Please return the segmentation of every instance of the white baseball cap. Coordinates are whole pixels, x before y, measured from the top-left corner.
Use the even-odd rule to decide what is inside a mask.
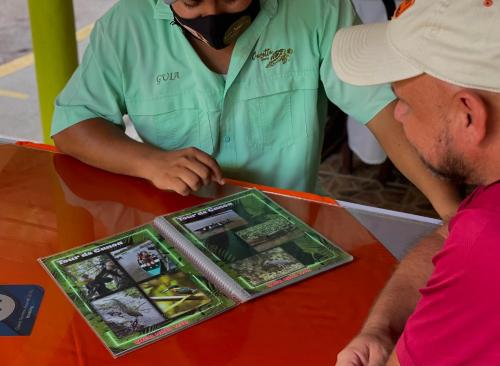
[[[397,81],[413,77],[425,73],[442,80],[460,86],[496,92],[500,92],[500,0],[404,0],[396,11],[391,22],[362,25],[342,29],[337,32],[332,49],[332,59],[335,71],[341,79],[348,83],[356,85],[371,85]]]

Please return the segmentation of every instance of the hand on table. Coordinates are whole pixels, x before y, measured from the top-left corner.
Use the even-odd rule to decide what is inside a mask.
[[[353,339],[337,356],[337,361],[336,366],[372,366],[385,365],[391,353],[394,346],[393,342],[389,337],[376,332],[370,333],[366,332],[362,332]]]
[[[159,189],[171,190],[184,196],[189,194],[212,182],[216,182],[220,184],[224,184],[222,172],[217,162],[208,154],[194,147],[173,151],[161,151],[155,154],[148,159],[148,174],[145,176]]]

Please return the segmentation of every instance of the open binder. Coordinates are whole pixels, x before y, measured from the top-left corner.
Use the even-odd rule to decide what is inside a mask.
[[[120,234],[41,259],[41,263],[80,312],[114,357],[196,324],[242,303],[352,260],[351,256],[256,189],[251,189],[221,199],[156,218],[153,222]]]

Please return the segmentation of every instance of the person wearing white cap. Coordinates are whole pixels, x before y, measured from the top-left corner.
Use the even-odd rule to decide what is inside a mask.
[[[441,177],[479,186],[464,202],[452,220],[416,246],[402,262],[377,300],[360,333],[337,356],[337,365],[379,365],[386,364],[419,365],[500,365],[500,285],[500,150],[500,0],[404,0],[390,22],[344,28],[337,33],[332,50],[332,58],[335,71],[345,82],[357,85],[372,85],[391,82],[398,100],[394,114],[402,124],[406,136],[429,168]]]

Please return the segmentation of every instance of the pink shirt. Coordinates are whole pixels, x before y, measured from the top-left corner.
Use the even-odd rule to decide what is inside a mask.
[[[397,356],[401,365],[429,366],[474,365],[500,365],[500,181],[491,185],[476,189],[461,205],[449,226],[449,236],[442,249],[433,259],[435,269],[427,284],[420,292],[422,296],[414,312],[408,320],[396,347]]]

